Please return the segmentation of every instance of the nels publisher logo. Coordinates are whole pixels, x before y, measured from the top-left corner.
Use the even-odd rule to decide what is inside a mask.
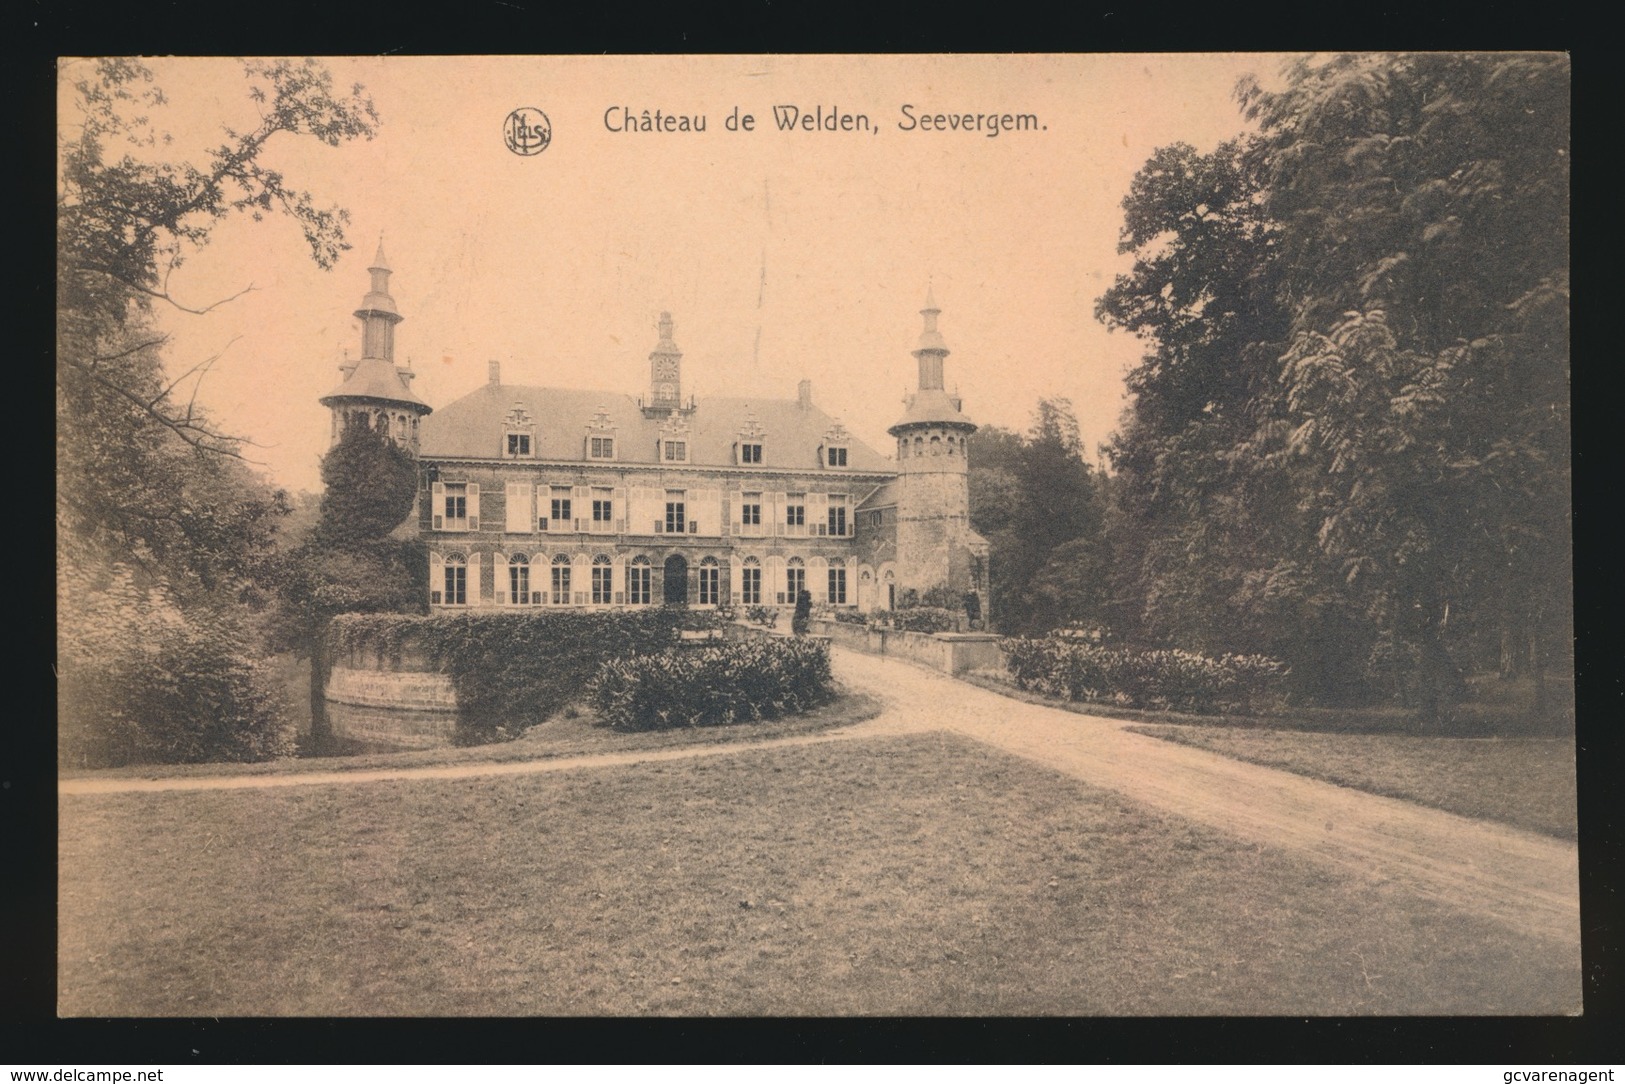
[[[504,137],[507,148],[513,153],[524,156],[532,156],[540,153],[550,145],[552,135],[550,122],[545,113],[533,107],[523,107],[510,112],[504,123]]]

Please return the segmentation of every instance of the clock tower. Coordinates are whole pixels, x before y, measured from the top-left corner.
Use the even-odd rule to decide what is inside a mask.
[[[673,321],[669,312],[661,312],[659,323],[659,342],[650,356],[651,385],[650,406],[655,409],[671,411],[679,409],[681,401],[681,365],[682,353],[673,339]]]

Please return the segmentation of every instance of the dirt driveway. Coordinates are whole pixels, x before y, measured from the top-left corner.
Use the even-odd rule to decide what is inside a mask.
[[[1390,882],[1525,933],[1568,944],[1579,961],[1578,848],[1572,843],[1361,792],[1129,732],[1123,722],[1017,701],[902,661],[834,649],[836,676],[888,705],[880,715],[861,724],[815,734],[750,742],[751,749],[855,739],[879,735],[945,729],[1258,844],[1294,849],[1379,882]],[[538,761],[266,776],[202,777],[151,780],[64,780],[58,785],[61,795],[160,790],[220,789],[523,774],[729,754],[739,746],[717,746],[562,758]]]
[[[1013,700],[899,660],[837,650],[835,666],[838,677],[893,704],[874,724],[944,728],[1049,766],[1077,778],[1261,844],[1291,848],[1380,881],[1393,882],[1456,907],[1500,921],[1516,930],[1569,943],[1579,953],[1578,857],[1576,844],[1354,790],[1129,732],[1126,723]]]

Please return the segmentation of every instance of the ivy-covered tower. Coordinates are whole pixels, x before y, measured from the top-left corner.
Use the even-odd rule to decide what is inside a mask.
[[[359,361],[347,361],[339,367],[344,379],[338,387],[319,401],[332,411],[331,444],[338,444],[346,427],[363,423],[389,435],[396,443],[416,453],[418,447],[420,419],[432,409],[411,391],[412,369],[398,367],[394,360],[394,328],[403,320],[389,291],[389,271],[381,239],[370,270],[370,288],[355,314],[362,322],[362,355]]]
[[[906,398],[905,415],[887,431],[897,440],[897,577],[899,591],[923,594],[933,588],[946,588],[955,599],[974,587],[986,600],[985,543],[971,528],[969,516],[968,456],[969,437],[978,427],[961,412],[961,399],[945,391],[944,364],[949,350],[936,324],[940,312],[929,290],[922,314],[925,323],[914,353],[918,366],[917,390]]]

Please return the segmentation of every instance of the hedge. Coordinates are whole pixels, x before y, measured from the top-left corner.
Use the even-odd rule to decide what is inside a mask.
[[[930,633],[954,631],[962,612],[939,607],[919,606],[895,610],[881,618],[881,623],[899,631]]]
[[[1012,638],[1000,642],[1008,671],[1018,687],[1074,701],[1088,701],[1207,714],[1224,711],[1255,712],[1279,702],[1287,667],[1278,661],[1261,656],[1224,655],[1216,658],[1180,650],[1135,651],[1107,648],[1054,636],[1040,639]]]
[[[335,659],[355,649],[373,649],[398,660],[404,646],[417,647],[451,678],[458,704],[460,737],[472,741],[489,740],[541,722],[579,697],[607,660],[662,652],[676,645],[679,630],[695,622],[693,617],[679,608],[660,608],[602,613],[575,611],[524,611],[516,613],[435,615],[353,614],[336,617],[329,626],[329,645]]]
[[[620,729],[647,730],[762,720],[809,709],[834,697],[828,646],[824,641],[789,639],[753,639],[709,648],[611,660],[603,664],[589,690],[590,703],[604,721]]]

